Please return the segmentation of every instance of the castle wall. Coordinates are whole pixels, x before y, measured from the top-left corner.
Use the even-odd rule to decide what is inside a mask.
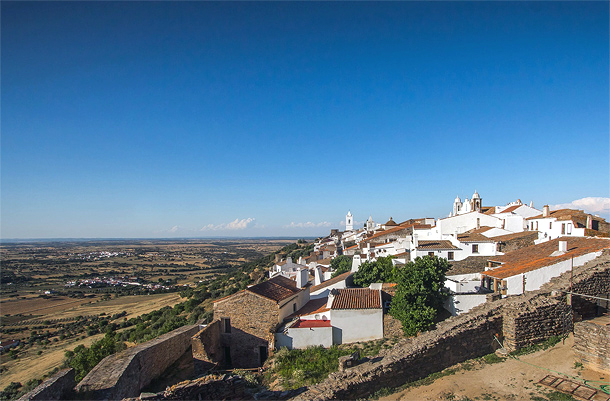
[[[192,351],[194,356],[202,360],[213,363],[222,362],[222,348],[220,339],[221,327],[221,320],[214,320],[204,328],[195,334],[192,338]]]
[[[138,396],[141,390],[153,380],[158,377],[170,366],[187,352],[191,353],[191,338],[199,329],[199,325],[187,325],[152,340],[105,358],[97,365],[93,369],[75,388],[78,398],[97,399],[119,399]]]
[[[71,393],[76,383],[75,380],[75,369],[66,369],[57,373],[50,378],[46,380],[34,389],[20,397],[17,401],[33,401],[37,400],[41,401],[52,400],[58,400],[71,399]]]
[[[584,365],[590,368],[598,370],[604,370],[610,372],[610,326],[603,324],[596,324],[594,320],[589,322],[580,322],[575,324],[574,331],[574,349],[577,359]]]

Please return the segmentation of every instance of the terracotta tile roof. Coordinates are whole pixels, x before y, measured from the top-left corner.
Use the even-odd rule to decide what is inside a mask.
[[[490,215],[495,213],[496,209],[496,207],[492,206],[490,207],[481,207],[481,212],[484,214]]]
[[[470,242],[495,242],[495,241],[479,233],[465,233],[463,234],[458,234],[457,239],[461,242],[467,243]]]
[[[315,261],[317,264],[324,265],[330,265],[332,258],[325,258],[327,259],[322,259]]]
[[[368,288],[350,288],[348,289],[341,289],[335,290],[336,293],[332,302],[331,309],[381,309],[380,290],[372,290]]]
[[[392,217],[390,217],[390,218],[385,224],[386,227],[391,226],[397,226],[398,224],[393,221]]]
[[[358,247],[358,244],[354,244],[356,245],[353,245],[347,248],[344,249],[346,250],[353,249]]]
[[[290,328],[305,328],[326,327],[332,327],[331,324],[330,320],[298,320],[298,321],[291,325]]]
[[[327,307],[328,297],[323,297],[325,298],[312,299],[296,312],[286,317],[291,319],[297,317],[309,315],[313,315],[319,313],[325,312],[331,309]]]
[[[296,282],[282,276],[276,276],[267,281],[261,283],[248,288],[245,290],[278,302],[296,294],[303,290],[296,287]]]
[[[442,250],[451,249],[449,250],[460,249],[455,246],[448,240],[419,240],[417,248],[419,250]]]
[[[477,229],[472,229],[466,232],[470,234],[483,233],[490,230],[494,228],[495,227],[487,226],[481,226]]]
[[[480,274],[495,278],[502,279],[531,271],[579,256],[609,248],[610,248],[610,239],[582,237],[563,237],[549,241],[509,252],[504,255],[493,257],[488,260],[503,263],[500,267],[485,271]],[[559,256],[551,256],[551,254],[559,249],[558,245],[559,241],[567,241],[567,252]]]
[[[499,213],[510,213],[514,212],[514,211],[524,205],[513,205],[502,211]]]
[[[337,283],[346,279],[351,273],[352,275],[351,271],[339,275],[335,277],[325,281],[318,285],[314,286],[310,288],[310,292],[312,293],[319,290],[327,287],[333,284]]]
[[[538,231],[521,231],[523,232],[512,233],[493,237],[494,240],[498,242],[508,241],[514,239],[519,238],[536,235],[537,237]]]
[[[380,236],[404,230],[407,230],[407,228],[402,226],[396,226],[398,227],[389,228],[387,229],[374,234],[364,239],[362,242],[367,242],[373,239],[380,237]]]
[[[404,252],[399,253],[391,256],[398,258],[409,257],[410,253],[410,251],[406,251]]]
[[[589,215],[582,210],[570,209],[558,209],[560,210],[550,211],[548,217],[543,217],[542,214],[535,216],[527,218],[527,220],[539,219],[548,218],[555,218],[558,220],[570,220],[575,217],[585,217]],[[598,220],[605,221],[603,218],[591,215],[593,217]]]

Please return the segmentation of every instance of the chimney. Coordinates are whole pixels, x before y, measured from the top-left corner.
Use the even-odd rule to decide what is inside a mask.
[[[591,215],[587,215],[586,226],[587,229],[592,229],[592,220]]]
[[[288,265],[292,264],[292,259],[291,257],[287,257],[286,260],[286,261]]]
[[[308,283],[308,279],[309,273],[307,269],[299,269],[298,271],[297,269],[296,283],[298,288],[303,288]]]
[[[314,270],[314,285],[318,285],[322,283],[323,281],[321,268],[320,266],[316,266]]]
[[[550,214],[550,209],[548,205],[544,205],[543,207],[543,211],[542,216],[544,217],[548,217]]]
[[[559,252],[563,252],[563,253],[567,252],[567,241],[559,241]]]
[[[416,249],[418,246],[418,234],[413,234],[412,238],[413,244],[413,245]]]
[[[357,272],[362,261],[361,260],[361,256],[359,255],[354,255],[352,262],[351,272],[355,273],[356,272]]]

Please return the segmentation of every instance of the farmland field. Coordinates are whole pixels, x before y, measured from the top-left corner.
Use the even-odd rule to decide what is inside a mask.
[[[2,341],[19,340],[20,346],[0,356],[0,389],[12,382],[25,383],[32,379],[40,379],[62,365],[65,352],[81,344],[87,346],[102,338],[106,325],[113,325],[120,333],[125,324],[146,314],[164,308],[171,308],[187,299],[182,296],[186,290],[206,283],[223,274],[235,271],[240,264],[269,254],[294,241],[290,240],[199,240],[93,241],[13,243],[0,245],[0,256],[2,261],[0,295],[0,335]],[[209,301],[201,306],[209,308]]]

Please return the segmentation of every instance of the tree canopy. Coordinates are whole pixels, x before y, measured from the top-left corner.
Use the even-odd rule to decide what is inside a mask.
[[[375,261],[366,261],[359,266],[358,270],[354,275],[354,284],[363,287],[367,287],[372,283],[380,283],[396,282],[398,269],[392,262],[392,256],[380,257]]]
[[[330,266],[333,271],[331,278],[333,278],[339,275],[350,271],[352,264],[352,259],[345,255],[341,255],[332,259]]]
[[[430,256],[426,256],[422,258],[419,257],[398,270],[396,292],[391,304],[390,313],[393,317],[401,321],[403,329],[406,335],[414,335],[418,332],[427,330],[432,326],[437,315],[443,306],[444,301],[448,294],[444,284],[449,265],[446,259]]]

